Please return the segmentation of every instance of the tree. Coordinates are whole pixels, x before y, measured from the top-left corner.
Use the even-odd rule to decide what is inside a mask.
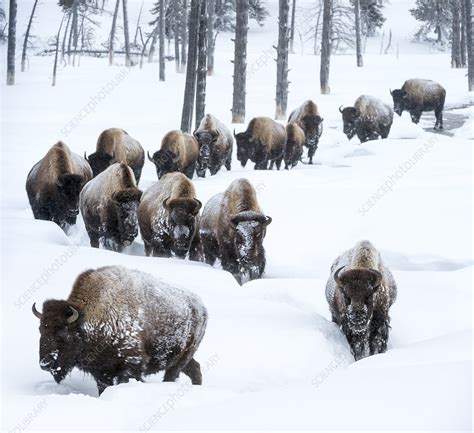
[[[165,81],[165,0],[159,0],[159,81]]]
[[[277,55],[277,73],[276,96],[276,106],[275,119],[281,120],[286,118],[288,95],[288,58],[289,40],[288,29],[289,7],[289,0],[279,0],[279,16],[278,21],[279,25]]]
[[[376,29],[381,27],[386,20],[383,15],[382,10],[384,6],[384,0],[359,0],[360,5],[361,27],[361,33],[366,36],[374,36]]]
[[[56,38],[55,55],[53,69],[52,80],[52,84],[53,88],[56,85],[57,67],[58,60],[59,46],[60,35],[64,20],[68,12],[64,12],[59,27]]]
[[[461,28],[460,24],[461,12],[461,0],[450,0],[450,4],[452,13],[452,35],[451,66],[454,68],[462,68],[461,51]]]
[[[362,50],[361,33],[361,29],[360,6],[360,0],[354,0],[355,27],[356,37],[356,48],[357,66],[362,68],[363,64]]]
[[[236,20],[234,46],[234,54],[233,93],[232,118],[232,123],[243,123],[245,119],[246,85],[247,39],[249,11],[249,0],[236,0]]]
[[[109,65],[113,65],[114,51],[114,44],[116,28],[117,18],[119,9],[120,1],[121,0],[116,0],[116,2],[113,16],[112,21],[112,25],[109,40]]]
[[[294,43],[295,25],[296,5],[296,0],[292,0],[292,8],[291,17],[290,36],[290,52],[294,54]]]
[[[468,70],[468,87],[469,91],[473,92],[474,90],[474,32],[474,9],[472,0],[466,0],[465,2],[466,30],[467,38],[466,36],[467,44]]]
[[[9,7],[8,39],[7,58],[7,78],[6,85],[15,85],[15,62],[16,40],[17,0],[10,0]]]
[[[187,0],[183,0],[183,4],[181,18],[181,33],[182,31],[181,38],[181,69],[183,73],[186,67],[187,59],[187,34],[188,8],[188,4]]]
[[[180,27],[179,29],[180,21],[180,4],[179,0],[173,0],[173,26],[174,38],[175,60],[175,66],[176,72],[181,72],[180,51],[180,44],[179,46],[180,38]]]
[[[24,38],[22,54],[21,63],[21,72],[25,72],[26,60],[26,54],[28,46],[28,42],[32,25],[36,8],[39,0],[35,0],[33,6],[28,23]]]
[[[192,123],[196,85],[197,57],[197,44],[199,25],[199,12],[200,0],[191,0],[190,13],[188,27],[189,41],[186,74],[185,90],[184,95],[181,123],[181,130],[184,132],[190,132]]]
[[[122,0],[123,12],[123,26],[124,30],[125,48],[125,62],[127,67],[131,67],[130,46],[129,34],[128,15],[127,0]]]
[[[430,34],[433,31],[436,35],[436,43],[442,45],[450,37],[452,22],[451,8],[449,2],[451,0],[416,0],[416,8],[410,9],[410,13],[414,16],[416,20],[420,21],[422,24],[415,36],[417,39],[431,41]]]
[[[215,12],[216,4],[215,0],[208,0],[207,38],[208,59],[207,60],[207,71],[208,75],[213,75],[214,71],[214,59],[215,43],[215,39],[217,36],[217,31],[215,34]]]
[[[196,130],[199,126],[201,121],[205,114],[206,81],[207,73],[207,1],[203,0],[200,5],[199,18],[198,43],[197,79],[196,100],[196,113],[195,118]]]
[[[332,16],[332,0],[324,0],[323,15],[323,26],[322,31],[321,52],[320,77],[320,85],[322,94],[330,94],[329,77],[330,66],[331,44]]]

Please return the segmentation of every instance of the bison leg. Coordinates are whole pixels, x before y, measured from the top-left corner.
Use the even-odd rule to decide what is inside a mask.
[[[435,110],[435,113],[436,121],[434,129],[439,128],[439,129],[443,129],[443,124],[442,107],[440,110],[439,108]]]
[[[199,235],[197,234],[194,238],[191,244],[189,252],[189,259],[193,261],[202,261],[202,245],[201,240]]]
[[[313,157],[317,149],[317,146],[310,146],[308,152],[309,164],[313,165]]]
[[[184,174],[190,179],[192,179],[194,174],[196,164],[194,161],[194,163],[189,165],[184,171]]]
[[[389,332],[389,322],[387,318],[378,317],[374,317],[371,323],[370,346],[370,354],[372,355],[386,352]]]
[[[231,169],[232,153],[230,153],[225,162],[225,166],[228,171],[232,170]]]
[[[413,123],[418,124],[421,117],[421,111],[411,111],[410,114],[411,118]]]
[[[186,366],[182,371],[185,374],[190,378],[193,385],[202,385],[202,375],[200,367],[200,364],[193,358]]]
[[[213,236],[203,235],[202,238],[202,242],[203,258],[206,263],[212,266],[215,262],[217,258],[218,254],[218,245],[217,241]]]
[[[276,164],[277,170],[280,170],[283,158],[282,156],[281,158],[280,158],[276,160]]]
[[[134,175],[135,175],[136,183],[138,184],[140,180],[141,176],[142,168],[135,168],[137,169],[133,169]]]

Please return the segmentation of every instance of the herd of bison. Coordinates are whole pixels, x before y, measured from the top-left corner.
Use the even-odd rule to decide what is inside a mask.
[[[301,161],[304,147],[308,148],[308,158],[311,165],[323,130],[323,120],[315,103],[309,99],[291,113],[286,127],[266,116],[253,118],[244,132],[233,133],[213,115],[207,114],[192,135],[174,129],[164,136],[159,150],[146,156],[156,168],[158,180],[142,193],[138,186],[145,161],[145,153],[140,143],[123,130],[114,127],[100,133],[95,154],[82,157],[74,153],[62,141],[54,145],[29,173],[25,184],[34,218],[56,222],[63,230],[76,223],[77,214],[81,213],[92,247],[122,252],[141,233],[146,256],[188,258],[214,265],[217,260],[240,284],[263,277],[265,266],[264,237],[272,218],[264,213],[258,203],[256,190],[246,178],[234,180],[225,191],[212,197],[203,208],[192,181],[193,176],[215,175],[224,165],[230,171],[235,138],[238,159],[244,168],[249,160],[260,170],[284,167],[289,170]],[[207,322],[207,310],[196,295],[168,284],[148,274],[118,266],[109,266],[83,272],[77,277],[68,300],[46,300],[40,313],[33,304],[33,312],[40,320],[40,367],[51,373],[59,384],[74,367],[92,374],[101,393],[109,386],[164,371],[164,381],[175,381],[181,371],[191,378],[193,384],[202,384],[200,365],[193,357],[204,335]],[[326,295],[333,321],[338,325],[346,337],[356,360],[386,351],[390,325],[389,310],[396,298],[397,288],[392,275],[375,247],[369,241],[361,241],[334,260],[326,288]],[[413,122],[418,123],[422,112],[435,110],[436,128],[443,128],[442,114],[446,93],[442,86],[430,80],[410,79],[401,88],[390,92],[394,102],[394,109],[373,96],[361,95],[351,107],[340,108],[344,132],[350,140],[355,134],[363,142],[389,136],[394,112],[409,111]]]

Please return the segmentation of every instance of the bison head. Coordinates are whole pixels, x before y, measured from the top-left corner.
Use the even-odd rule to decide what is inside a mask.
[[[357,123],[360,117],[360,112],[357,108],[353,107],[345,107],[343,110],[340,106],[339,111],[341,112],[343,121],[343,131],[350,141],[356,133]]]
[[[169,198],[163,201],[163,207],[167,210],[168,216],[167,224],[172,242],[172,251],[177,257],[184,258],[191,248],[191,244],[196,234],[197,226],[197,216],[203,204],[198,199],[171,199]]]
[[[153,154],[152,158],[149,153],[147,153],[149,161],[155,165],[158,179],[160,179],[165,174],[177,171],[179,171],[178,163],[179,157],[172,151],[168,149],[160,149]]]
[[[81,351],[81,343],[79,332],[80,314],[78,310],[65,301],[49,300],[43,303],[43,313],[39,313],[36,308],[34,303],[32,307],[33,314],[40,319],[40,335],[39,364],[42,369],[51,373],[56,382],[60,383],[66,376],[77,365],[77,358]]]
[[[379,271],[371,269],[350,269],[341,273],[342,267],[334,273],[334,279],[341,291],[342,295],[342,300],[345,306],[345,312],[350,328],[353,332],[360,333],[365,332],[372,317],[374,306],[374,296],[380,288],[383,276]]]
[[[118,235],[122,246],[128,246],[134,241],[138,234],[138,227],[137,210],[142,193],[143,192],[135,188],[128,188],[113,193],[112,197],[115,207]]]
[[[242,167],[245,167],[249,159],[253,159],[254,147],[250,140],[251,136],[249,132],[246,131],[236,134],[234,129],[234,136],[236,140],[237,150],[237,158],[241,163]]]
[[[58,215],[52,218],[63,230],[67,225],[72,225],[76,223],[77,216],[79,212],[79,195],[84,183],[84,179],[81,175],[71,174],[63,174],[57,177],[56,184],[60,196],[57,205],[57,209]]]
[[[391,93],[393,99],[394,105],[394,111],[400,116],[406,108],[407,93],[403,90],[401,89],[397,89],[389,92]]]
[[[94,177],[107,169],[112,163],[115,157],[115,152],[111,155],[107,153],[98,151],[92,154],[87,157],[85,152],[84,157],[89,163],[93,172]]]
[[[210,156],[214,152],[214,147],[219,137],[219,131],[215,130],[203,130],[199,131],[195,131],[193,134],[199,144],[199,153],[197,171],[197,175],[200,177],[204,177],[209,162]]]
[[[238,275],[237,279],[240,284],[260,277],[265,263],[263,240],[266,234],[266,227],[272,222],[272,218],[261,213],[249,211],[245,211],[235,215],[230,219],[231,227],[234,232],[234,250],[238,263]]]
[[[304,126],[305,138],[305,145],[310,148],[310,147],[314,147],[318,145],[319,139],[322,133],[322,125],[323,119],[318,115],[308,115],[302,118],[302,122]]]

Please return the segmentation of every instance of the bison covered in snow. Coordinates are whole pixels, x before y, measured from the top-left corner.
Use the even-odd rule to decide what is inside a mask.
[[[390,326],[389,309],[396,299],[397,293],[397,287],[392,274],[383,262],[380,254],[369,241],[360,241],[351,249],[345,252],[334,261],[326,287],[326,296],[332,316],[332,320],[341,328],[349,343],[356,361],[374,354],[386,352]]]
[[[42,312],[38,312],[34,303],[32,308],[34,315],[40,319],[40,334],[39,363],[41,368],[51,374],[58,384],[76,367],[94,377],[100,394],[109,386],[127,382],[131,379],[142,381],[144,376],[165,370],[164,381],[175,381],[182,372],[190,378],[193,384],[202,384],[202,377],[199,363],[193,358],[206,331],[207,312],[201,301],[196,295],[168,284],[149,274],[119,266],[109,266],[83,272],[78,276],[67,300],[48,300],[44,302]]]

